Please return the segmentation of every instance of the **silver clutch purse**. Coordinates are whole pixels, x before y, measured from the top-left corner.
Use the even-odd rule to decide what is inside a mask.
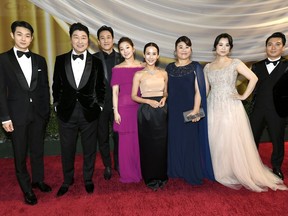
[[[188,122],[192,122],[190,121],[198,117],[202,118],[205,117],[205,113],[203,108],[201,107],[199,111],[199,113],[196,113],[198,114],[188,116],[188,114],[192,112],[192,110],[190,110],[183,112],[184,121],[185,123]]]

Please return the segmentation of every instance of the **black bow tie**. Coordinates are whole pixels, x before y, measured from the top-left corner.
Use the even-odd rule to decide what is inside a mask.
[[[75,59],[80,58],[82,61],[84,59],[84,55],[83,54],[77,55],[73,54],[72,56],[73,60],[77,60]]]
[[[266,60],[265,62],[267,66],[268,64],[273,63],[274,66],[278,65],[276,64],[281,60],[271,61],[267,59]]]
[[[31,57],[31,53],[28,51],[29,52],[25,52],[17,50],[17,55],[20,59],[23,55],[26,55],[27,58],[30,58]]]

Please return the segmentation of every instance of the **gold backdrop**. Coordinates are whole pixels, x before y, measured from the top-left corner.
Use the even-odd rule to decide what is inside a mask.
[[[51,85],[54,63],[56,55],[66,52],[71,49],[68,33],[64,31],[62,27],[58,24],[54,18],[47,13],[41,9],[35,6],[27,0],[0,0],[0,53],[4,52],[12,48],[14,44],[12,39],[10,36],[11,28],[10,30],[11,23],[17,20],[24,20],[28,22],[33,26],[34,32],[34,39],[31,47],[30,47],[32,51],[41,55],[45,57],[47,62],[49,73],[49,80]]]
[[[11,23],[17,20],[24,20],[30,23],[34,29],[34,39],[31,48],[32,51],[45,57],[47,62],[49,74],[49,78],[50,86],[52,83],[53,71],[55,59],[57,55],[67,52],[71,49],[71,46],[68,33],[69,27],[66,23],[50,15],[27,0],[0,0],[0,53],[4,52],[12,48],[14,44],[10,36],[11,29],[10,28]],[[90,38],[92,43],[90,43],[90,49],[97,52],[97,45],[95,37],[91,35]],[[241,78],[237,83],[240,94],[245,89],[246,83]],[[160,58],[160,66],[164,66],[174,59]],[[136,54],[138,58],[142,58],[142,50],[138,50]],[[204,65],[206,63],[200,62]]]

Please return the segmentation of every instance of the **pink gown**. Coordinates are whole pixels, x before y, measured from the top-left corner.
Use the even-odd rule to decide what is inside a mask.
[[[131,68],[124,67],[120,68],[113,68],[112,73],[111,86],[115,85],[119,85],[118,106],[118,111],[121,117],[121,121],[120,126],[114,122],[113,126],[115,131],[119,132],[119,161],[120,177],[120,181],[126,183],[135,182],[139,182],[141,179],[140,157],[139,148],[138,136],[137,121],[137,112],[139,105],[131,99],[131,94],[133,78],[134,74],[138,71],[143,69],[143,67],[135,67]]]

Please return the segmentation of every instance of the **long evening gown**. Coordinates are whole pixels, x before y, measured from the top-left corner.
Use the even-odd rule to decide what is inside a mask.
[[[164,186],[168,179],[167,172],[167,104],[163,107],[154,108],[147,104],[141,104],[138,111],[138,128],[139,138],[141,166],[142,176],[146,185],[152,189],[156,190],[160,187]],[[140,80],[141,97],[159,101],[163,98],[163,91],[165,86],[165,82],[163,77],[159,78],[156,74],[154,75]]]
[[[138,136],[137,123],[137,112],[139,105],[131,99],[131,93],[134,73],[144,68],[142,67],[135,67],[131,68],[127,67],[117,68],[112,68],[112,74],[111,85],[119,85],[118,106],[118,111],[121,117],[121,121],[120,126],[114,122],[113,126],[115,131],[119,133],[119,148],[118,152],[119,156],[119,161],[120,181],[126,183],[135,182],[139,182],[141,179],[140,157],[139,148]]]
[[[197,78],[198,84],[202,100],[202,107],[206,113],[206,93],[204,75],[201,65],[197,62],[193,62],[185,66],[176,67],[175,63],[171,63],[165,68],[168,73],[168,154],[168,176],[174,178],[182,178],[191,184],[201,184],[204,178],[214,180],[213,170],[211,161],[207,131],[207,118],[203,118],[198,122],[193,123],[193,122],[184,123],[183,112],[189,110],[193,109],[194,105],[195,87],[195,75]]]
[[[214,172],[216,180],[220,183],[226,186],[234,189],[238,189],[242,186],[250,190],[258,192],[265,191],[269,188],[273,190],[281,189],[285,190],[287,189],[282,180],[272,173],[268,167],[264,166],[262,162],[255,144],[248,117],[241,101],[231,98],[232,94],[237,93],[236,85],[237,73],[236,68],[241,60],[233,59],[231,64],[225,68],[211,71],[209,68],[211,64],[207,64],[204,69],[209,83],[211,87],[207,100],[208,117],[208,127],[209,141]]]

